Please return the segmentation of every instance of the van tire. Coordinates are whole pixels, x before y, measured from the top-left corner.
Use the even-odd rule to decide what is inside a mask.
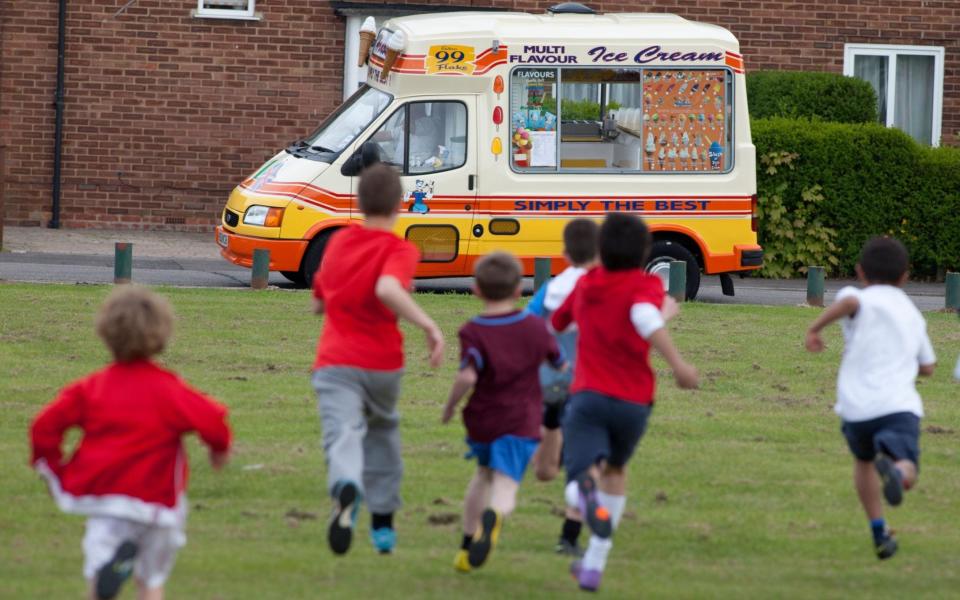
[[[663,277],[665,271],[668,275],[668,267],[670,262],[677,260],[686,262],[686,300],[694,300],[698,293],[700,285],[700,266],[692,252],[682,245],[676,242],[668,240],[661,240],[653,243],[649,259],[646,267],[647,271]],[[664,289],[668,287],[668,276],[664,280]]]
[[[313,279],[314,275],[321,265],[326,246],[330,237],[335,230],[324,230],[316,235],[310,244],[301,263],[300,276],[307,287],[312,287]]]
[[[302,273],[299,271],[280,271],[281,274],[287,279],[299,287],[305,287],[305,282],[302,277]]]

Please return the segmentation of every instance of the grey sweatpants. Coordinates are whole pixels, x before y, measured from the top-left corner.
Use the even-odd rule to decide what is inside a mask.
[[[370,512],[381,514],[394,512],[402,506],[399,491],[403,470],[399,429],[399,416],[396,406],[399,395],[402,371],[383,372],[344,367],[325,367],[314,371],[312,383],[318,397],[318,407],[322,424],[323,445],[328,472],[328,491],[332,492],[338,480],[349,480],[361,487]]]

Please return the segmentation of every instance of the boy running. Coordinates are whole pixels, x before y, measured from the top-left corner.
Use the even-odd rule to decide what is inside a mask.
[[[90,598],[113,599],[131,574],[136,578],[139,600],[161,600],[178,551],[185,543],[187,460],[181,438],[195,430],[210,449],[210,462],[217,470],[226,463],[232,435],[226,423],[227,409],[187,385],[176,374],[162,368],[150,359],[164,350],[173,330],[173,313],[167,301],[143,288],[128,285],[116,288],[105,301],[97,318],[96,329],[115,359],[106,367],[68,385],[36,418],[31,427],[32,464],[48,482],[51,494],[62,511],[88,515],[83,543],[84,575],[88,582]],[[62,455],[63,434],[75,426],[83,432],[80,444],[69,458]]]
[[[806,335],[805,346],[810,352],[821,352],[825,347],[820,334],[822,329],[837,320],[842,320],[845,347],[838,376],[836,410],[842,421],[842,430],[854,459],[854,481],[860,501],[869,520],[876,554],[879,559],[891,558],[897,552],[897,542],[885,524],[881,495],[892,507],[902,503],[903,491],[915,485],[918,473],[920,421],[923,415],[922,402],[914,384],[917,375],[932,376],[936,360],[927,332],[924,318],[901,288],[908,276],[908,252],[897,239],[872,238],[863,248],[855,271],[865,288],[845,287],[838,292],[834,303],[812,323]]]
[[[573,290],[582,275],[596,265],[598,225],[589,219],[574,219],[567,224],[563,231],[564,249],[563,255],[570,265],[565,270],[541,287],[531,300],[527,308],[531,313],[546,319],[562,304]],[[569,386],[573,376],[573,370],[558,371],[546,364],[540,366],[540,379],[543,392],[544,407],[541,434],[541,442],[532,460],[538,481],[552,481],[560,471],[563,439],[560,423],[569,394]],[[580,557],[582,553],[578,541],[582,525],[580,516],[575,508],[567,507],[565,518],[556,547],[556,553]],[[577,333],[573,330],[556,336],[558,344],[571,366],[575,363]]]
[[[569,505],[578,509],[592,533],[583,560],[575,560],[570,569],[583,590],[598,590],[612,541],[611,537],[619,522],[625,508],[626,466],[644,432],[654,401],[654,374],[649,361],[649,349],[654,347],[666,359],[680,388],[692,389],[698,386],[698,371],[682,359],[665,328],[665,321],[675,314],[675,307],[665,303],[663,286],[660,279],[643,271],[650,248],[650,234],[644,222],[636,216],[613,212],[607,216],[599,231],[599,252],[602,265],[588,272],[551,318],[555,331],[564,331],[575,322],[578,328],[577,361],[570,399],[563,425],[565,470],[574,487],[568,484],[566,498]]]
[[[498,540],[503,519],[513,511],[519,486],[527,466],[538,444],[542,411],[542,394],[538,378],[538,367],[546,360],[556,368],[563,368],[565,363],[554,338],[540,318],[515,308],[521,292],[522,270],[518,260],[508,253],[496,252],[481,259],[476,265],[474,293],[483,301],[483,312],[460,329],[461,365],[442,415],[443,424],[450,421],[460,400],[472,388],[472,393],[463,412],[470,458],[477,458],[477,470],[467,488],[464,505],[462,545],[455,557],[454,568],[464,572],[483,565]]]
[[[358,204],[365,217],[364,225],[351,225],[333,234],[325,251],[322,267],[313,280],[313,313],[326,315],[318,346],[312,382],[318,397],[328,475],[328,490],[335,502],[328,528],[328,543],[336,555],[348,552],[360,502],[365,495],[372,516],[371,543],[381,553],[391,553],[397,541],[392,519],[401,502],[399,491],[403,471],[397,408],[404,358],[398,316],[407,320],[425,331],[430,365],[439,366],[443,353],[443,336],[438,326],[415,302],[409,292],[420,254],[415,246],[392,233],[403,194],[399,176],[393,168],[381,163],[364,169],[358,187]]]

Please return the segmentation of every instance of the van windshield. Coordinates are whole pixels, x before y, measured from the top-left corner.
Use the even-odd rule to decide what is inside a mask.
[[[315,151],[338,153],[345,149],[367,126],[385,110],[392,100],[390,95],[371,87],[364,85],[321,124],[318,129],[305,138],[301,145]]]

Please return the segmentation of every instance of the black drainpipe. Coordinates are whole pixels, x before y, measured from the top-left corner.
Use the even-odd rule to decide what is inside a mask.
[[[63,115],[65,44],[66,16],[66,0],[59,0],[58,45],[57,80],[57,85],[55,95],[55,137],[52,198],[52,216],[48,228],[58,229],[60,225],[61,168],[62,158]]]

